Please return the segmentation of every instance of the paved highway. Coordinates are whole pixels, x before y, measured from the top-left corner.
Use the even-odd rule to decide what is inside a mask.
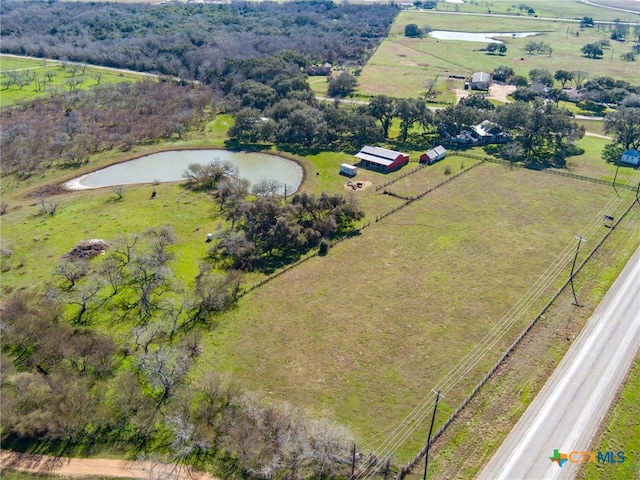
[[[517,480],[533,479],[538,480],[568,479],[574,478],[581,461],[589,457],[570,452],[589,451],[590,442],[607,412],[616,392],[638,353],[640,346],[640,249],[638,249],[571,347],[553,374],[498,450],[476,478],[483,480],[512,479]],[[561,468],[558,461],[550,460],[557,448],[559,454],[566,454],[568,458]],[[593,450],[598,451],[597,444]]]

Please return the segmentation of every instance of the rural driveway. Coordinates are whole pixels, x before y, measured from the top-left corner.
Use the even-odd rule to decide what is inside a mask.
[[[217,480],[216,478],[207,474],[182,467],[178,468],[174,465],[155,463],[157,462],[129,461],[113,459],[94,459],[57,457],[10,452],[5,450],[0,450],[0,472],[4,469],[8,469],[34,473],[63,475],[61,476],[86,478],[92,476],[98,476],[135,479],[192,480]]]
[[[501,479],[573,479],[579,467],[579,462],[587,457],[575,452],[589,451],[590,443],[634,360],[640,346],[640,249],[638,249],[585,326],[553,374],[508,436],[477,478],[494,480]],[[566,454],[570,461],[563,462],[551,460],[552,456],[560,459],[560,454]],[[614,464],[604,464],[603,468],[615,468]]]

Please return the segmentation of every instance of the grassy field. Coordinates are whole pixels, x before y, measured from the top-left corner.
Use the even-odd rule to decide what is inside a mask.
[[[574,143],[578,146],[586,151],[583,155],[571,157],[567,160],[567,170],[572,173],[594,178],[598,178],[612,182],[616,173],[617,166],[606,162],[601,158],[602,149],[611,141],[591,136],[586,136]],[[637,170],[628,166],[621,166],[618,170],[616,183],[622,182],[625,183],[634,175]]]
[[[496,14],[519,15],[527,17],[553,17],[581,19],[585,16],[590,16],[596,21],[612,21],[616,19],[631,22],[640,22],[640,13],[629,13],[590,6],[577,1],[566,1],[552,2],[548,0],[529,0],[517,3],[510,0],[493,0],[489,2],[477,0],[474,1],[467,1],[463,4],[456,4],[445,2],[438,2],[438,10],[448,12],[464,12],[485,14],[489,13]],[[596,2],[600,4],[639,12],[640,8],[635,0],[605,0]],[[535,10],[535,14],[528,15],[525,10],[520,10],[519,5],[527,5]]]
[[[515,354],[509,357],[503,365],[435,445],[430,456],[430,478],[442,480],[447,479],[472,479],[497,448],[551,374],[622,268],[640,244],[640,209],[634,208],[609,237],[597,253],[576,278],[576,290],[583,308],[577,309],[572,305],[573,299],[570,289],[566,289],[517,349]],[[622,411],[629,412],[626,427],[615,427],[616,436],[624,444],[623,448],[637,459],[637,390],[632,387],[623,393]],[[635,478],[631,475],[616,474],[615,466],[606,466],[597,472],[609,471],[613,475],[603,478]],[[422,467],[418,466],[410,479],[422,479]],[[605,448],[605,444],[597,439],[594,449]],[[637,471],[637,464],[630,463],[631,471]],[[590,478],[600,478],[599,473]],[[634,385],[630,378],[628,385]]]
[[[5,106],[20,101],[27,101],[48,95],[70,91],[70,89],[87,89],[95,86],[126,81],[134,81],[144,78],[146,75],[129,72],[123,72],[105,68],[85,66],[83,74],[80,66],[68,63],[65,67],[60,61],[16,57],[4,55],[0,55],[0,82],[2,86],[0,92],[0,105]],[[36,91],[36,84],[33,80],[21,88],[15,84],[8,87],[9,78],[12,73],[23,73],[29,72],[36,75],[36,81],[43,81],[47,78],[45,73],[51,73],[51,81],[42,87],[40,91]],[[75,85],[76,81],[81,83]]]
[[[12,251],[11,257],[3,260],[3,289],[17,289],[35,285],[45,285],[51,282],[51,276],[62,254],[67,253],[78,241],[99,238],[110,241],[129,233],[140,233],[150,227],[171,224],[180,240],[175,252],[182,261],[176,262],[182,275],[196,275],[198,259],[203,257],[206,250],[206,233],[215,228],[219,213],[211,200],[205,195],[193,193],[175,184],[125,188],[124,197],[121,201],[108,189],[103,189],[70,193],[58,198],[60,203],[56,215],[41,214],[39,202],[35,199],[20,208],[13,209],[3,217],[2,235],[4,246]],[[154,188],[158,193],[152,201],[149,195]]]
[[[580,229],[613,194],[609,188],[590,184],[576,185],[554,176],[485,164],[390,217],[364,230],[358,238],[336,245],[327,257],[311,260],[242,299],[237,310],[226,315],[220,330],[212,333],[198,369],[202,372],[212,368],[229,372],[246,387],[270,397],[306,406],[315,414],[337,419],[350,426],[366,446],[369,436],[397,423],[455,364],[501,318]],[[438,415],[441,423],[495,360],[497,355],[533,315],[533,309],[506,332],[506,336],[446,398]],[[425,433],[422,428],[399,452],[403,459],[417,451]]]
[[[359,79],[359,91],[368,94],[387,94],[397,96],[415,96],[425,93],[425,81],[438,78],[441,101],[450,101],[451,89],[463,87],[463,80],[448,79],[451,74],[468,76],[475,71],[491,72],[500,65],[510,65],[518,75],[527,75],[533,68],[544,68],[553,72],[559,69],[581,70],[588,72],[590,77],[601,76],[610,76],[629,80],[637,77],[637,63],[621,61],[620,54],[631,51],[632,43],[611,42],[611,46],[604,49],[604,58],[597,60],[585,58],[579,51],[585,44],[608,38],[611,32],[595,28],[580,31],[577,24],[536,18],[475,17],[429,12],[402,11],[392,26],[390,34],[383,42],[365,66]],[[515,38],[501,37],[508,49],[506,55],[489,55],[482,51],[486,44],[474,42],[440,40],[427,36],[421,39],[412,39],[404,36],[404,26],[413,22],[420,27],[428,25],[433,29],[473,32],[541,32],[535,37]],[[551,46],[553,54],[527,54],[523,47],[532,39],[545,42]]]
[[[617,404],[610,412],[605,422],[604,428],[594,442],[591,450],[598,451],[604,451],[625,452],[625,462],[616,465],[608,464],[586,464],[578,478],[582,480],[589,480],[640,479],[640,421],[640,404],[638,400],[640,396],[640,358],[638,358],[628,377]]]

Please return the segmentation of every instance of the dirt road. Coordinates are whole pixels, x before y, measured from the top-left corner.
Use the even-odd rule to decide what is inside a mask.
[[[148,461],[131,461],[111,459],[91,459],[56,457],[18,453],[0,450],[0,471],[7,469],[35,473],[60,475],[69,477],[88,478],[95,476],[136,479],[189,480],[220,480],[203,472],[199,472],[185,467]]]

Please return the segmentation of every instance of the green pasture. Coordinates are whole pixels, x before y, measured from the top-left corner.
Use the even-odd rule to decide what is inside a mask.
[[[605,135],[603,121],[601,120],[595,120],[575,119],[576,123],[585,127],[585,131],[591,133],[599,135]]]
[[[310,76],[308,79],[308,83],[311,89],[316,96],[326,97],[327,95],[329,83],[329,78],[322,76]]]
[[[596,21],[611,21],[618,19],[623,21],[636,22],[640,21],[640,13],[634,14],[595,7],[575,1],[528,0],[524,2],[514,2],[510,0],[494,0],[488,1],[473,0],[458,4],[439,2],[437,7],[438,11],[451,12],[464,12],[485,14],[489,13],[522,16],[526,18],[547,17],[552,17],[576,19],[581,19],[585,16],[590,16]],[[639,11],[638,3],[631,0],[605,0],[597,3],[606,4],[620,8]],[[529,6],[535,10],[535,14],[531,15],[519,9],[520,4]]]
[[[624,220],[620,223],[575,279],[576,290],[583,308],[577,309],[572,305],[573,299],[570,287],[565,290],[510,357],[482,389],[433,447],[429,461],[429,478],[441,480],[454,478],[459,479],[473,479],[487,460],[496,450],[553,371],[599,303],[610,286],[640,243],[640,209],[632,209]],[[412,480],[422,479],[423,464],[419,464],[408,478]],[[634,478],[622,475],[614,478]]]
[[[16,70],[30,68],[44,68],[48,66],[54,66],[58,64],[56,60],[39,59],[28,57],[21,57],[6,55],[0,55],[0,71],[3,73],[10,70]]]
[[[179,241],[173,251],[178,260],[173,267],[177,275],[182,278],[193,278],[197,272],[199,260],[204,259],[207,247],[205,241],[207,232],[213,232],[219,223],[223,223],[219,209],[208,196],[187,190],[176,183],[125,187],[124,198],[120,200],[109,188],[82,191],[46,199],[60,203],[57,212],[54,216],[40,213],[40,202],[35,198],[22,207],[11,209],[2,219],[2,234],[3,246],[12,252],[10,257],[2,257],[2,290],[28,288],[34,285],[46,285],[52,282],[51,276],[62,255],[70,250],[79,241],[99,238],[108,242],[129,234],[142,233],[148,228],[171,224]],[[157,192],[155,199],[150,199],[153,189]]]
[[[606,163],[601,156],[603,147],[611,141],[591,136],[586,136],[575,142],[577,146],[584,149],[585,153],[582,155],[567,158],[567,172],[589,177],[602,179],[612,182],[616,173],[616,168],[618,171],[616,183],[625,183],[630,180],[632,176],[637,173],[637,169],[629,166],[621,166],[617,169],[616,165],[610,163]]]
[[[625,461],[620,464],[586,464],[578,477],[581,480],[593,480],[600,479],[610,480],[626,478],[631,479],[640,478],[640,424],[637,420],[640,416],[640,405],[637,400],[640,396],[640,357],[633,367],[621,392],[619,401],[608,414],[603,430],[592,446],[592,450],[605,452],[609,451],[618,452],[623,451],[625,455]]]
[[[366,228],[358,237],[334,246],[327,257],[316,257],[243,298],[236,310],[225,314],[219,330],[211,333],[197,370],[215,369],[230,373],[246,388],[260,392],[267,397],[305,406],[315,415],[327,416],[349,425],[366,446],[369,436],[399,422],[518,300],[555,257],[614,194],[609,187],[587,183],[578,184],[561,177],[486,163],[385,219]],[[439,413],[440,422],[454,409],[551,293],[551,286],[485,358],[449,393]],[[403,460],[417,451],[427,432],[421,428],[399,453]]]
[[[610,47],[605,47],[603,58],[594,60],[584,57],[580,50],[585,44],[609,38],[610,31],[596,28],[580,30],[578,24],[540,19],[531,19],[450,15],[427,12],[402,11],[397,17],[388,36],[369,60],[359,78],[359,91],[366,94],[387,94],[397,96],[416,96],[426,92],[425,81],[438,78],[439,83],[437,89],[448,94],[453,88],[463,88],[463,80],[448,80],[449,75],[461,75],[468,76],[475,71],[491,72],[500,65],[511,66],[517,74],[526,76],[531,69],[543,68],[553,72],[560,69],[587,71],[590,77],[607,76],[628,80],[638,77],[638,63],[621,61],[620,54],[631,51],[632,42],[619,42],[610,40]],[[404,26],[414,22],[420,27],[428,25],[435,29],[474,32],[541,32],[537,36],[521,38],[500,37],[508,49],[504,56],[485,54],[486,43],[439,40],[429,36],[418,39],[404,37]],[[530,40],[543,41],[552,47],[552,54],[529,54],[523,49]]]
[[[0,57],[0,105],[5,106],[21,101],[27,101],[37,98],[69,91],[73,89],[85,89],[97,86],[127,81],[132,82],[146,77],[142,74],[131,72],[123,72],[106,68],[85,66],[83,74],[80,70],[74,73],[73,68],[81,68],[75,64],[68,64],[64,67],[61,62],[53,60],[42,60],[27,58],[23,59],[4,55]],[[24,73],[28,72],[36,75],[36,81],[42,81],[46,78],[45,73],[50,72],[55,75],[38,92],[34,80],[21,88],[17,85],[8,86],[10,72]],[[75,85],[75,81],[82,82]]]

